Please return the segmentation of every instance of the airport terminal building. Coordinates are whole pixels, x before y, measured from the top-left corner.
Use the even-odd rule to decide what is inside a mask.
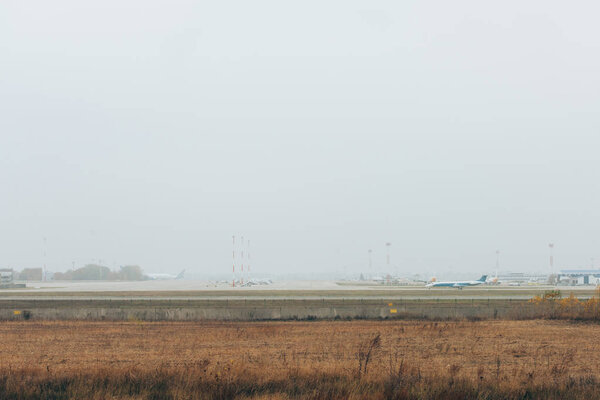
[[[596,285],[600,284],[600,269],[564,269],[559,272],[558,278],[558,282],[562,284],[575,285]]]
[[[548,281],[548,275],[544,274],[526,273],[515,272],[511,273],[498,274],[498,281],[506,283],[524,284],[531,283],[544,283]]]

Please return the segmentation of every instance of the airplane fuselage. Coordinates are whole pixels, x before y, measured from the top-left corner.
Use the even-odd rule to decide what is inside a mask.
[[[483,275],[479,280],[471,281],[462,281],[440,282],[432,282],[426,285],[427,288],[438,287],[448,287],[461,289],[465,287],[481,285],[487,280],[487,276]]]

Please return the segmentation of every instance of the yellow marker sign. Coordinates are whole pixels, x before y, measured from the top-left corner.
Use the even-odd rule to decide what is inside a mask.
[[[397,313],[397,309],[390,309],[390,313],[394,314]]]
[[[388,303],[388,307],[389,305],[390,307],[394,304],[392,303]]]
[[[19,310],[15,310],[14,313],[14,315],[20,315],[21,313],[21,311]]]

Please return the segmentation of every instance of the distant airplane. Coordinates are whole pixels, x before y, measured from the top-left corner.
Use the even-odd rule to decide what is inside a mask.
[[[267,285],[272,284],[272,281],[269,279],[250,279],[241,286],[247,287],[259,285]]]
[[[439,282],[432,282],[426,285],[427,288],[436,287],[451,287],[461,289],[464,287],[473,286],[479,285],[485,283],[488,275],[484,275],[476,281],[461,281]]]
[[[177,275],[168,274],[162,273],[156,273],[146,274],[146,276],[152,280],[176,280],[183,279],[184,277],[185,270],[183,270]]]

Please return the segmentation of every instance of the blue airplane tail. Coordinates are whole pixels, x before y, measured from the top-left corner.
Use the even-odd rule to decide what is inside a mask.
[[[487,275],[483,275],[482,277],[477,280],[480,282],[485,282],[487,279]]]

